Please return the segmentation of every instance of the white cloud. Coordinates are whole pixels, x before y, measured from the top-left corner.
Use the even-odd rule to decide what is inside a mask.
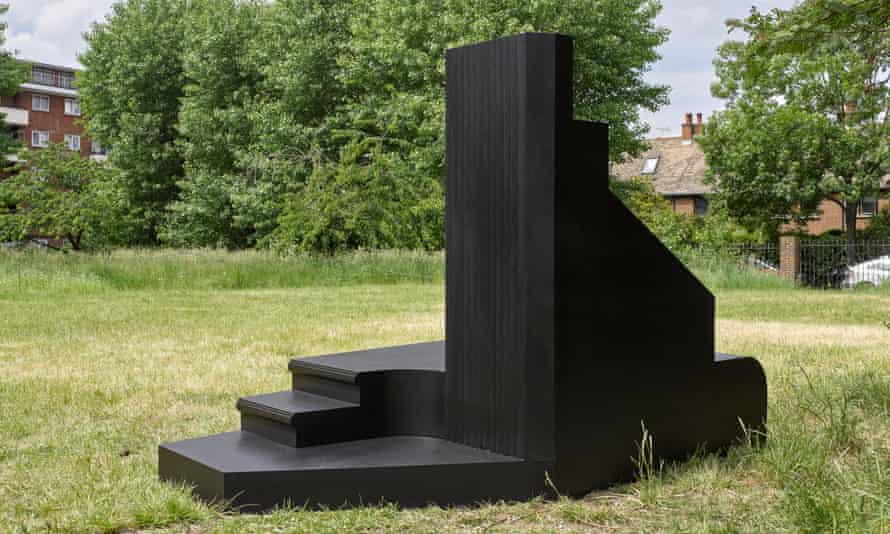
[[[710,83],[716,79],[712,64],[718,45],[731,38],[742,39],[743,35],[728,35],[724,22],[730,18],[745,18],[754,4],[761,12],[777,8],[787,9],[793,6],[795,0],[753,0],[746,2],[734,0],[667,0],[663,2],[664,8],[656,23],[671,29],[670,40],[660,50],[662,58],[645,77],[648,82],[669,85],[672,89],[670,96],[671,103],[655,113],[643,111],[641,118],[651,126],[651,136],[678,135],[686,112],[702,112],[706,117],[716,110],[722,109],[723,102],[710,96]]]
[[[20,57],[32,60],[69,66],[78,66],[77,55],[86,48],[82,35],[93,22],[103,20],[114,0],[6,0],[11,5],[6,17],[8,25],[6,48],[17,52]]]

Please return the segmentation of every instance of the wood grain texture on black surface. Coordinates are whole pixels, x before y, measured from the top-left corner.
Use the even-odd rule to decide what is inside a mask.
[[[447,60],[447,179],[446,355],[449,438],[502,453],[540,459],[552,458],[553,411],[552,382],[553,368],[554,186],[558,130],[571,118],[571,95],[564,90],[571,87],[571,39],[559,35],[528,34],[448,51]]]

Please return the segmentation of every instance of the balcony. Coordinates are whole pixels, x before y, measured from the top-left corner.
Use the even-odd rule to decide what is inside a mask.
[[[39,68],[33,68],[31,75],[31,83],[44,86],[56,87],[64,89],[68,89],[72,90],[76,89],[75,78],[72,73],[62,72]]]
[[[0,106],[0,113],[6,116],[2,119],[4,124],[8,126],[23,127],[27,127],[29,123],[29,114],[28,110],[23,109]]]

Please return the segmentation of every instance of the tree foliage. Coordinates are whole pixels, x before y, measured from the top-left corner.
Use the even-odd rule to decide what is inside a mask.
[[[890,242],[890,204],[882,208],[879,212],[872,220],[870,224],[862,233],[864,239],[869,240]]]
[[[258,245],[326,251],[358,247],[442,247],[444,208],[444,53],[447,48],[526,31],[556,31],[576,36],[575,111],[580,118],[607,120],[611,125],[611,153],[614,159],[638,152],[646,129],[639,119],[639,109],[655,110],[666,102],[667,87],[644,83],[643,74],[659,57],[655,49],[667,39],[667,31],[653,23],[661,7],[657,0],[500,0],[486,3],[469,0],[281,0],[271,3],[258,0],[129,0],[117,4],[111,16],[87,36],[91,48],[82,59],[88,70],[81,83],[91,134],[113,146],[112,160],[125,171],[131,203],[146,206],[147,229],[158,229],[160,213],[167,216],[159,238],[175,245],[241,247]],[[136,82],[124,79],[133,68]],[[141,143],[136,142],[137,131],[145,133]],[[110,90],[121,80],[125,89]]]
[[[2,231],[7,239],[23,239],[33,235],[67,240],[75,251],[86,247],[114,243],[121,234],[121,223],[126,206],[124,193],[119,186],[118,171],[102,163],[80,157],[79,153],[71,151],[63,144],[52,144],[46,149],[30,151],[22,150],[14,176],[0,182],[0,206],[5,206]]]
[[[22,64],[16,60],[12,53],[2,48],[5,42],[6,22],[0,22],[0,95],[14,95],[18,90],[20,85],[25,79],[25,71]],[[0,156],[13,153],[18,144],[17,140],[3,127],[4,115],[0,114]],[[10,7],[6,4],[0,4],[0,16],[4,15]],[[0,167],[5,166],[0,162]]]
[[[524,2],[519,0],[480,3],[466,0],[404,2],[400,0],[378,0],[364,4],[345,18],[348,37],[340,47],[332,86],[340,99],[337,113],[327,116],[319,131],[343,142],[331,145],[319,140],[310,145],[316,148],[313,173],[302,192],[291,195],[274,242],[293,240],[311,249],[319,243],[350,245],[341,229],[319,240],[319,228],[299,237],[308,217],[291,215],[305,208],[301,194],[323,195],[334,199],[349,182],[355,188],[362,180],[331,180],[352,173],[411,177],[400,184],[408,191],[373,200],[355,191],[355,201],[369,203],[367,214],[382,206],[398,206],[412,198],[414,203],[389,214],[391,220],[377,219],[378,227],[404,225],[408,232],[370,232],[355,241],[363,245],[391,242],[380,235],[406,235],[403,246],[438,246],[443,238],[416,240],[416,236],[441,232],[442,213],[430,218],[430,208],[445,205],[442,196],[444,176],[445,49],[527,31],[558,31],[576,36],[575,106],[578,117],[610,121],[612,157],[639,152],[645,127],[639,123],[639,108],[655,109],[666,101],[667,88],[646,84],[641,76],[658,57],[655,48],[666,40],[667,32],[652,23],[661,5],[650,0],[618,1],[587,0]],[[411,230],[419,219],[432,224],[421,232]],[[381,188],[378,193],[395,192],[399,189]],[[368,152],[355,155],[363,146]],[[354,229],[369,228],[359,223]]]
[[[887,77],[890,64],[890,28],[885,3],[868,0],[811,0],[789,9],[760,13],[754,8],[747,19],[728,21],[730,29],[744,31],[749,36],[745,42],[729,41],[720,47],[715,64],[719,81],[712,86],[713,95],[728,99],[727,110],[714,116],[700,141],[708,160],[712,180],[717,186],[719,201],[750,225],[775,229],[783,222],[805,223],[825,198],[844,207],[848,240],[855,239],[857,200],[878,194],[881,178],[890,168],[888,117],[890,110],[890,88]]]
[[[252,202],[256,195],[256,174],[245,168],[240,161],[253,140],[252,105],[258,94],[261,75],[250,51],[251,43],[260,29],[261,4],[253,1],[219,0],[194,0],[185,23],[185,40],[182,54],[185,85],[179,117],[177,146],[184,161],[184,175],[179,182],[180,196],[169,207],[170,215],[161,236],[164,241],[173,245],[214,246],[242,248],[254,243],[258,225],[255,215],[259,207]]]
[[[651,178],[638,177],[630,180],[610,180],[610,189],[639,220],[670,249],[679,254],[701,248],[713,251],[745,242],[759,241],[761,236],[749,232],[721,210],[713,210],[706,216],[698,217],[675,213],[669,200],[657,193]]]
[[[366,140],[346,145],[337,166],[322,167],[312,174],[302,188],[292,195],[281,216],[281,229],[275,235],[277,247],[331,253],[345,249],[368,249],[405,248],[425,250],[438,250],[444,247],[444,196],[439,182],[413,173],[413,166],[394,152],[385,150],[381,141]]]
[[[85,36],[89,48],[79,57],[86,70],[79,75],[78,82],[87,131],[90,137],[111,148],[109,159],[121,171],[133,218],[138,224],[134,237],[136,244],[155,244],[169,204],[177,198],[179,192],[177,181],[183,174],[182,155],[176,144],[178,120],[184,87],[183,60],[183,44],[185,40],[185,22],[190,2],[186,0],[126,0],[115,3],[105,21],[95,24]]]

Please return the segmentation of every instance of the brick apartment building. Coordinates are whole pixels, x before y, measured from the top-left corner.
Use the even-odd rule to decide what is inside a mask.
[[[697,113],[695,123],[692,113],[687,113],[679,137],[664,137],[647,140],[649,148],[637,158],[612,166],[611,173],[613,179],[624,180],[642,176],[651,178],[657,192],[670,200],[675,212],[685,214],[699,216],[706,214],[708,210],[707,195],[713,192],[712,187],[703,183],[707,167],[702,149],[695,141],[695,137],[703,133],[704,127],[701,113]],[[821,214],[811,219],[807,226],[807,232],[814,236],[830,230],[845,230],[845,223],[842,209],[835,201],[825,200],[820,206]],[[881,197],[866,199],[859,202],[859,215],[856,228],[864,229],[877,212],[890,203],[885,194],[890,190],[890,174],[883,179]]]
[[[81,115],[79,94],[76,87],[76,69],[35,62],[27,62],[30,66],[29,78],[21,85],[18,93],[10,96],[0,96],[0,113],[5,114],[4,123],[29,149],[38,149],[46,147],[50,143],[64,143],[72,150],[79,152],[82,156],[100,160],[105,160],[105,153],[102,147],[86,138],[79,123]]]

